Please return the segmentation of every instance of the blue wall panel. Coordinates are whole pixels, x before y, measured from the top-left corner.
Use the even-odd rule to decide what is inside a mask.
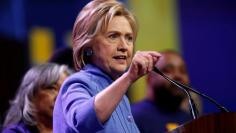
[[[180,0],[179,4],[180,14],[180,26],[182,45],[182,50],[188,66],[192,83],[192,86],[214,98],[222,104],[229,108],[230,111],[236,111],[236,100],[235,96],[236,92],[235,88],[236,70],[236,60],[235,56],[236,44],[235,34],[236,28],[236,1],[224,0],[218,0],[214,1],[208,0]],[[217,109],[210,103],[204,100],[205,113],[213,112],[217,112]]]

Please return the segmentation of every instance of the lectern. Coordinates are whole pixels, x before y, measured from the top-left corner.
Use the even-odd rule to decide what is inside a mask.
[[[169,132],[172,133],[236,133],[236,113],[232,112],[228,112],[230,113],[221,113],[211,114],[204,116],[202,116],[185,124],[182,125],[175,129]]]

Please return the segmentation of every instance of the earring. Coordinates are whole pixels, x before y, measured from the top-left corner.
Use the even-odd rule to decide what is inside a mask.
[[[89,57],[93,55],[93,52],[91,48],[89,48],[85,50],[85,56]]]

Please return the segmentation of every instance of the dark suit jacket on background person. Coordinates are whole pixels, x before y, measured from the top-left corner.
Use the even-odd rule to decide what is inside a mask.
[[[185,112],[179,109],[174,112],[168,112],[164,110],[162,110],[157,106],[156,106],[154,102],[147,100],[143,100],[142,102],[132,105],[132,113],[136,123],[141,133],[161,133],[171,129],[175,128],[180,125],[190,120],[191,120],[191,116]]]

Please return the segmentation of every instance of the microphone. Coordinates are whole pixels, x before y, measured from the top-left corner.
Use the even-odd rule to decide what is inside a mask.
[[[199,92],[192,88],[183,84],[171,79],[168,77],[162,72],[158,69],[159,68],[154,67],[153,71],[159,74],[167,80],[178,87],[186,92],[188,96],[189,97],[189,101],[191,109],[191,112],[194,119],[193,113],[196,111],[194,111],[194,107],[192,109],[191,105],[192,106],[190,102],[192,101],[190,100],[194,101],[191,98],[191,94],[190,96],[187,92],[190,91],[195,93],[199,95],[204,98],[205,98],[215,105],[216,105],[217,108],[222,112],[229,112],[228,109],[227,109],[223,106],[218,103],[212,98],[204,94]],[[196,106],[194,104],[193,102],[193,106]]]

